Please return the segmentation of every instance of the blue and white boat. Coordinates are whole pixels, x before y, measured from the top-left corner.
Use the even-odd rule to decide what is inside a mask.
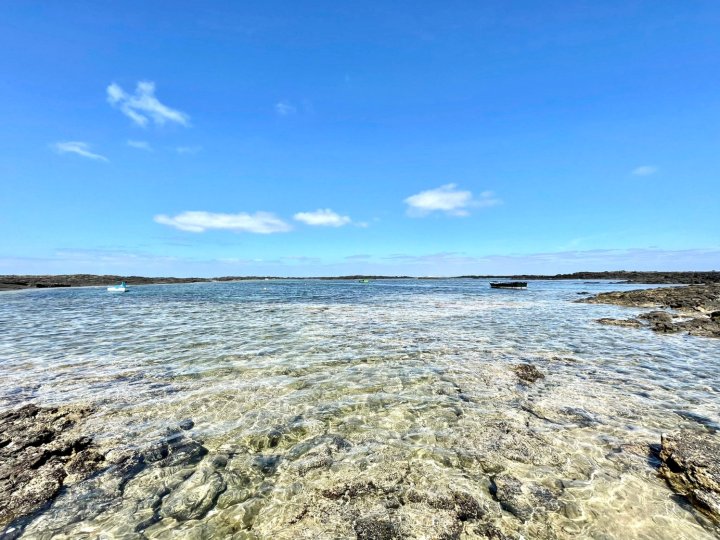
[[[123,292],[121,293],[127,292],[128,288],[125,281],[124,281],[119,284],[112,286],[108,287],[107,290],[109,292]]]

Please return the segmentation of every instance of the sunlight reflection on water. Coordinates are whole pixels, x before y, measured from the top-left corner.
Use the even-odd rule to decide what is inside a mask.
[[[307,281],[219,283],[134,287],[126,295],[108,295],[101,287],[4,293],[0,302],[0,324],[5,330],[0,341],[0,406],[3,410],[25,404],[91,403],[99,409],[87,428],[106,447],[146,445],[162,436],[164,429],[190,417],[194,422],[193,435],[214,455],[228,456],[223,490],[212,510],[198,519],[185,520],[165,515],[140,529],[128,509],[154,497],[159,479],[148,473],[132,479],[121,499],[90,519],[71,518],[79,497],[71,490],[27,528],[26,537],[90,537],[102,530],[107,537],[231,536],[245,538],[354,538],[359,515],[390,515],[405,538],[433,538],[431,530],[451,527],[442,508],[432,517],[406,494],[412,489],[434,494],[459,487],[493,510],[492,519],[510,533],[539,538],[713,538],[714,534],[700,526],[693,511],[678,503],[650,465],[616,450],[626,443],[658,443],[662,432],[704,424],[717,428],[720,421],[720,340],[674,335],[656,335],[647,330],[600,326],[593,321],[601,317],[627,318],[643,310],[573,303],[583,290],[590,293],[639,287],[606,283],[534,282],[524,291],[491,290],[483,280],[375,281],[371,283]],[[490,491],[498,473],[553,491],[561,505],[523,521],[497,507]],[[327,490],[366,475],[374,486],[393,485],[338,507]],[[535,364],[547,377],[530,387],[519,386],[511,368],[520,361]],[[321,467],[301,468],[322,446]],[[331,435],[345,441],[342,451],[326,445]],[[392,494],[402,499],[400,507],[384,503]],[[466,538],[484,537],[463,524]],[[257,469],[257,459],[271,460],[274,466]],[[294,518],[304,508],[302,523]]]

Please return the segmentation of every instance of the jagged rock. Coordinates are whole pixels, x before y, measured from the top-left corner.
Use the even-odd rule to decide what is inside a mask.
[[[686,321],[679,322],[674,324],[676,331],[686,332],[691,335],[706,337],[720,337],[720,318],[713,319],[709,317],[699,317]]]
[[[179,428],[185,431],[187,431],[193,428],[195,424],[194,423],[192,419],[183,419],[178,425]]]
[[[511,513],[524,522],[529,520],[534,513],[560,510],[561,506],[556,497],[548,488],[533,484],[524,484],[518,479],[510,475],[499,475],[494,478],[494,495],[504,509]]]
[[[667,312],[659,310],[655,310],[650,312],[644,313],[638,316],[639,319],[647,320],[650,324],[661,323],[672,323],[672,315]]]
[[[633,319],[623,319],[605,318],[601,318],[596,320],[597,323],[607,325],[638,328],[643,326],[641,322]]]
[[[693,316],[691,320],[673,322],[673,315],[664,311],[653,311],[638,316],[638,319],[646,320],[653,331],[660,333],[675,333],[682,332],[692,335],[707,337],[720,337],[720,283],[703,285],[692,285],[685,287],[662,288],[602,293],[590,298],[577,300],[577,302],[599,304],[612,304],[637,307],[663,307],[678,310],[681,314]],[[641,326],[637,321],[629,320],[625,321],[605,318],[596,322],[625,326]]]
[[[675,309],[688,314],[706,314],[720,309],[720,283],[701,285],[691,285],[683,287],[678,287],[647,289],[601,293],[593,297],[575,301],[580,303],[603,304],[611,304],[636,307],[661,307]]]
[[[522,383],[531,384],[546,376],[541,372],[532,364],[525,363],[514,366],[513,370]]]
[[[357,540],[393,540],[399,537],[395,525],[389,520],[378,517],[364,517],[355,521],[353,528],[356,534]]]
[[[31,404],[0,414],[0,526],[33,512],[54,498],[64,484],[70,481],[78,481],[99,468],[105,458],[93,449],[92,440],[79,434],[78,424],[93,411],[89,408],[73,407],[41,408]]]
[[[510,540],[510,537],[505,534],[496,526],[490,523],[483,523],[474,529],[475,534],[479,535],[482,538],[489,540]]]
[[[676,433],[662,435],[660,457],[662,463],[659,469],[660,474],[676,492],[686,496],[699,509],[714,519],[720,522],[720,437],[704,432],[685,430]]]
[[[651,329],[657,332],[664,333],[671,333],[679,331],[673,321],[671,314],[664,311],[657,311],[657,310],[639,315],[638,318],[647,321]]]

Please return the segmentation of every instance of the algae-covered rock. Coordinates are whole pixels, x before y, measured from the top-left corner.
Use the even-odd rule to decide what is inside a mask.
[[[52,500],[64,485],[80,480],[100,467],[104,458],[94,450],[92,439],[82,435],[80,425],[92,409],[80,407],[41,408],[31,404],[0,414],[0,526],[33,512]]]
[[[605,325],[626,327],[639,328],[643,326],[642,322],[632,319],[623,319],[605,318],[601,318],[596,320],[597,323]]]
[[[523,364],[519,364],[514,367],[513,370],[522,383],[527,384],[531,384],[545,377],[546,376],[532,364],[525,363]]]
[[[676,492],[686,496],[700,510],[714,519],[720,521],[720,436],[698,431],[683,430],[676,433],[662,435],[660,457],[662,463],[659,470],[660,474]]]
[[[528,483],[524,484],[516,477],[509,475],[499,475],[494,478],[494,495],[505,510],[511,513],[524,522],[532,518],[534,514],[560,510],[562,506],[554,493],[544,486]]]

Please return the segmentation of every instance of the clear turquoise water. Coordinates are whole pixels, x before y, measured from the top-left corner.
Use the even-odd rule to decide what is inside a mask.
[[[498,508],[492,519],[512,534],[548,538],[714,538],[712,530],[702,527],[695,512],[678,503],[650,466],[616,451],[623,443],[658,443],[662,432],[684,427],[712,429],[720,425],[720,340],[597,325],[599,317],[630,317],[643,310],[574,303],[582,290],[590,293],[639,287],[605,283],[531,282],[527,291],[491,290],[483,280],[401,280],[368,283],[332,281],[265,281],[133,287],[128,294],[113,295],[98,287],[3,293],[0,297],[0,410],[25,404],[92,404],[99,410],[87,426],[97,442],[107,448],[142,447],[162,437],[164,429],[190,417],[195,423],[192,433],[213,455],[242,447],[245,456],[273,454],[281,465],[269,476],[256,477],[246,471],[248,460],[231,459],[224,474],[245,476],[241,487],[229,485],[217,505],[202,518],[182,521],[167,517],[139,531],[128,509],[151,497],[159,480],[149,473],[138,475],[115,503],[89,520],[73,520],[73,506],[83,504],[72,488],[28,527],[25,537],[150,538],[198,537],[275,538],[355,538],[351,521],[340,507],[318,496],[324,489],[366,474],[379,482],[398,467],[408,471],[403,480],[429,492],[460,486],[479,500],[497,506],[487,487],[497,467],[525,482],[556,488],[562,504],[573,503],[579,512],[546,512],[524,523]],[[372,494],[346,504],[359,516],[386,512],[407,538],[433,538],[447,516],[411,505],[388,509]],[[299,448],[326,434],[343,437],[353,449],[333,457],[333,463],[301,475]],[[531,387],[520,386],[510,368],[520,362],[534,363],[547,377]],[[519,442],[497,444],[499,420],[509,423]],[[292,524],[292,513],[306,506],[312,510],[300,524]],[[512,459],[518,445],[531,451],[531,460]],[[268,448],[273,429],[282,433],[279,445]],[[463,538],[480,538],[464,523]]]

